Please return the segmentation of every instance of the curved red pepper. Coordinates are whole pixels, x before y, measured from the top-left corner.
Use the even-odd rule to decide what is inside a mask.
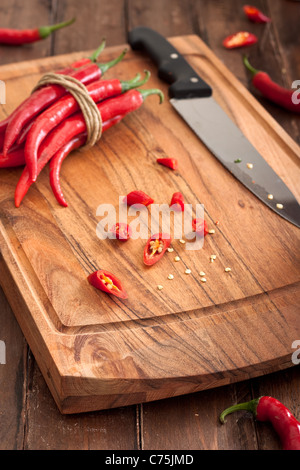
[[[204,219],[196,218],[192,221],[192,230],[199,234],[205,236],[208,234],[208,229],[206,221]]]
[[[71,19],[71,20],[57,24],[46,26],[41,27],[33,29],[20,30],[4,28],[0,28],[0,44],[17,45],[21,45],[38,41],[46,38],[55,31],[59,29],[63,28],[75,22],[75,18]]]
[[[250,33],[245,31],[241,31],[234,34],[230,35],[223,40],[223,45],[225,48],[230,49],[247,46],[254,44],[258,41],[258,38],[252,33]]]
[[[124,299],[128,298],[127,293],[122,285],[121,281],[113,274],[108,271],[100,269],[94,272],[89,275],[88,278],[89,283],[94,287],[102,291],[120,298]]]
[[[157,158],[157,163],[158,163],[164,166],[168,167],[173,170],[176,170],[178,167],[178,163],[177,159],[173,158]]]
[[[154,201],[152,198],[142,191],[140,190],[136,190],[131,192],[126,196],[125,197],[123,201],[125,203],[129,206],[136,204],[140,204],[146,206],[147,206],[153,203]]]
[[[172,196],[171,202],[170,204],[171,208],[176,209],[174,210],[184,211],[184,199],[183,195],[179,192],[175,192]]]
[[[271,19],[265,15],[257,8],[253,6],[247,5],[246,4],[243,8],[244,11],[248,19],[253,22],[258,23],[267,23],[271,21]]]
[[[252,76],[252,82],[255,88],[260,91],[263,96],[272,102],[282,107],[283,108],[293,112],[300,113],[300,103],[293,103],[292,97],[294,90],[285,88],[280,86],[272,80],[268,74],[264,72],[258,70],[252,67],[248,61],[247,57],[244,57],[244,63],[247,69],[251,72]]]
[[[123,241],[126,241],[131,237],[132,231],[129,225],[125,223],[117,223],[110,229],[111,233],[113,233],[116,238]]]
[[[300,450],[300,423],[282,403],[276,399],[269,396],[264,396],[250,401],[232,406],[223,411],[220,416],[220,421],[224,424],[226,415],[238,410],[246,410],[252,412],[258,421],[270,421],[278,434],[281,440],[284,450]]]
[[[170,245],[172,240],[169,234],[165,233],[159,233],[151,236],[148,240],[144,249],[143,260],[146,265],[151,266],[159,261],[162,257],[167,249]]]

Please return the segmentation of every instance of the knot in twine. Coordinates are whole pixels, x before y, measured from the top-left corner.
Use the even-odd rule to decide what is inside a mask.
[[[100,113],[95,103],[90,96],[84,84],[73,77],[61,74],[51,73],[46,73],[39,81],[32,91],[33,92],[42,86],[51,84],[60,85],[66,89],[74,98],[77,102],[82,112],[86,124],[87,132],[87,137],[85,146],[91,146],[95,145],[102,135],[102,121]]]

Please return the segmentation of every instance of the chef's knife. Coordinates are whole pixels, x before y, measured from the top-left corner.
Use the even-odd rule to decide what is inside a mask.
[[[170,102],[181,116],[218,160],[247,188],[270,208],[285,219],[300,228],[300,206],[295,197],[283,182],[213,98],[213,92],[211,88],[193,69],[184,58],[165,38],[155,31],[146,27],[138,27],[130,31],[128,39],[132,48],[147,52],[158,67],[158,77],[170,84],[169,90]]]

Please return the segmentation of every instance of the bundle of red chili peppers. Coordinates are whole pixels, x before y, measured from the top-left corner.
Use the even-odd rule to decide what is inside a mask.
[[[71,151],[84,145],[87,139],[87,125],[79,104],[74,96],[66,90],[63,86],[55,84],[47,84],[36,90],[14,110],[12,114],[0,123],[0,168],[25,166],[15,190],[15,206],[19,207],[28,190],[46,164],[50,161],[50,183],[57,201],[63,206],[67,206],[61,190],[59,178],[62,162]],[[106,63],[98,63],[97,59],[105,44],[104,40],[100,46],[91,57],[74,62],[70,66],[56,72],[56,74],[71,77],[85,86],[85,90],[98,109],[101,119],[103,132],[122,120],[129,113],[139,108],[150,94],[158,94],[161,103],[163,99],[162,91],[155,89],[137,89],[149,79],[149,72],[145,72],[145,77],[141,79],[140,74],[127,82],[116,78],[107,80],[102,78],[106,71],[121,61],[126,51],[122,52],[118,58]]]

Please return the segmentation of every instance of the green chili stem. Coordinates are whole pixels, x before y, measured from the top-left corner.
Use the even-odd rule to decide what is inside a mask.
[[[39,28],[38,29],[40,37],[43,39],[47,38],[50,34],[57,30],[65,27],[70,25],[75,22],[76,18],[72,18],[71,20],[52,25],[47,26],[43,26]]]
[[[116,58],[109,62],[102,64],[97,64],[99,67],[103,75],[108,69],[109,69],[114,66],[121,61],[127,52],[127,49],[124,49],[122,53]]]
[[[255,75],[260,71],[256,69],[250,64],[248,59],[247,56],[244,56],[243,59],[244,64],[249,71],[250,71],[253,77]]]
[[[100,45],[93,53],[89,58],[91,61],[92,62],[96,62],[98,58],[98,57],[105,47],[106,43],[106,41],[104,37]]]
[[[146,70],[145,73],[146,75],[144,79],[140,80],[140,74],[138,73],[133,79],[126,81],[121,81],[122,87],[122,89],[124,92],[130,90],[130,89],[139,87],[145,84],[148,80],[150,76],[150,72]]]
[[[158,89],[149,89],[145,90],[139,90],[143,98],[144,101],[149,95],[156,94],[160,97],[160,105],[164,100],[164,96],[162,91]]]
[[[252,412],[256,417],[256,411],[259,400],[260,399],[254,399],[250,401],[238,404],[232,406],[224,410],[221,414],[219,418],[222,424],[223,423],[225,422],[225,417],[229,414],[236,411],[240,410],[244,410]]]

